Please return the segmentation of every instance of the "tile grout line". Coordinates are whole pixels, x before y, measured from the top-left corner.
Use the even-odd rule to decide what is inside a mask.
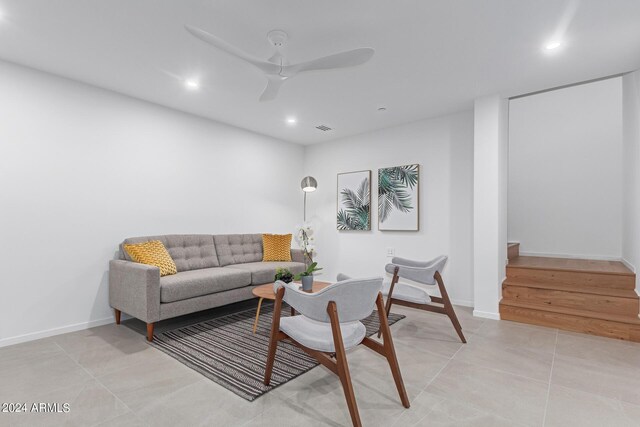
[[[449,360],[436,374],[423,389],[421,393],[425,391],[429,386],[441,373],[455,357],[467,344],[463,344],[451,357]],[[545,413],[543,419],[543,427],[546,416],[546,404],[548,403],[551,377],[551,373],[553,369],[553,365],[555,358],[558,336],[558,330],[556,330],[556,337],[555,341],[552,361],[552,365],[549,377],[549,384],[547,392],[547,401],[545,405]],[[540,380],[496,369],[482,365],[470,364],[472,365],[491,370],[505,374],[511,375],[532,381],[542,382]],[[484,322],[477,330],[470,333],[469,335],[473,336],[483,328],[488,322]],[[422,417],[414,425],[418,424],[433,412],[433,408]],[[482,411],[484,409],[474,406],[478,410]],[[462,363],[468,363],[467,361]]]
[[[73,358],[63,347],[59,345],[57,341],[54,340],[55,345],[60,348],[65,355],[70,359],[79,367],[83,370],[95,381],[99,384],[106,390],[131,413],[135,414],[135,412],[124,402],[116,395],[104,384],[88,370]],[[112,416],[114,417],[108,419],[104,419],[92,425],[96,426],[107,421],[111,419],[115,419],[117,416]]]
[[[501,369],[480,364],[473,363],[469,362],[461,362],[495,371],[501,373],[515,376],[521,378],[538,382],[543,382],[545,381],[535,378],[529,377],[525,375],[515,373],[507,371]],[[555,358],[556,346],[558,338],[559,330],[555,329],[556,334],[553,353],[552,362],[552,367]],[[470,334],[473,335],[480,331],[487,324],[486,320],[477,330]],[[536,352],[538,351],[532,350],[530,352]],[[551,329],[545,327],[543,329]],[[508,346],[508,347],[516,348],[512,346]],[[518,328],[522,325],[517,325]]]
[[[422,417],[415,423],[412,425],[414,426],[418,425],[434,411],[435,407],[439,405],[438,404],[442,402],[443,401],[436,403],[432,408],[428,410],[426,414]],[[425,392],[424,388],[416,397],[417,398],[424,393],[426,393]],[[394,426],[396,425],[398,424],[394,424]]]
[[[556,330],[556,339],[554,345],[554,350],[549,377],[549,380],[545,405],[542,426],[544,427],[546,424],[546,420],[548,409],[550,397],[551,382],[552,378],[555,361],[556,356],[558,339],[559,335],[559,330]]]
[[[474,363],[467,361],[460,361],[460,363],[463,363],[477,367],[512,376],[530,381],[542,383],[544,384],[544,380],[527,376],[525,375],[507,371],[497,368],[478,363]],[[555,357],[555,351],[552,360],[552,365]],[[511,348],[516,348],[515,346]]]
[[[622,403],[636,407],[640,410],[640,404],[637,404],[627,401],[619,399],[621,398],[603,395],[597,393],[572,386],[559,384],[556,384],[556,387],[566,389],[584,394],[586,394],[595,398],[604,399],[614,401],[622,404]]]
[[[475,336],[480,329],[487,323],[484,319],[483,321],[480,327],[479,327],[475,330],[466,332],[465,335],[467,338],[473,336]],[[426,353],[443,358],[447,358],[446,357],[440,353],[435,352],[428,349],[426,350],[422,350]],[[449,361],[450,360],[456,355],[458,351],[462,349],[466,344],[463,344],[453,355],[449,357]],[[411,346],[411,344],[400,341],[400,343],[407,346]],[[458,340],[457,336],[456,334],[455,339]],[[394,345],[396,341],[397,342],[395,338],[394,339]]]
[[[464,363],[504,374],[511,375],[520,378],[536,382],[545,382],[539,379],[516,373],[507,371],[501,369],[480,364],[463,361],[459,363]],[[463,345],[452,355],[450,361],[461,350],[469,343]],[[468,336],[473,336],[487,323],[483,323],[483,325],[475,331],[469,333]],[[555,343],[554,347],[553,356],[555,358]],[[558,337],[556,329],[556,342]],[[530,351],[535,352],[534,349]],[[429,352],[432,354],[437,354],[433,353]],[[486,338],[483,339],[487,340]],[[553,357],[552,361],[553,364]]]
[[[433,377],[425,386],[421,391],[416,398],[422,394],[435,380],[450,363],[453,359],[464,346],[466,344],[462,344],[456,351],[449,359],[445,364]],[[416,425],[419,423],[433,412],[433,407],[422,417],[413,425]],[[473,336],[473,333],[469,334]]]

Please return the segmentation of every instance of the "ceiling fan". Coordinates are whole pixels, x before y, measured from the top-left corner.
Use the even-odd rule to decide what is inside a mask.
[[[302,72],[318,70],[326,70],[356,66],[367,62],[375,52],[373,48],[358,48],[296,64],[290,64],[281,51],[288,38],[287,33],[281,30],[270,31],[267,35],[267,39],[275,48],[275,53],[266,61],[253,57],[218,37],[203,30],[185,24],[185,29],[195,37],[209,44],[249,63],[263,72],[268,81],[259,101],[270,101],[276,98],[281,85],[287,80]]]

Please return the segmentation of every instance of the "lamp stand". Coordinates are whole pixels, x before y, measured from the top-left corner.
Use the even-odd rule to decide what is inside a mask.
[[[304,200],[303,217],[303,221],[306,222],[306,205],[307,193],[308,192],[304,191]]]

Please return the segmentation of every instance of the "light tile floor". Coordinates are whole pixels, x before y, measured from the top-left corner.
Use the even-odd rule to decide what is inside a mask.
[[[640,344],[630,343],[508,322],[473,318],[468,308],[456,308],[469,343],[462,345],[446,317],[394,306],[394,311],[408,316],[392,327],[402,373],[412,405],[408,410],[401,406],[385,359],[363,347],[350,352],[349,361],[357,399],[364,425],[371,426],[640,426]],[[38,426],[59,425],[84,426],[349,426],[350,421],[339,380],[325,368],[318,367],[250,403],[214,383],[145,343],[140,322],[131,319],[121,326],[109,325],[0,349],[0,402],[70,402],[72,410],[67,414],[0,414],[0,426]],[[177,326],[174,321],[162,324],[160,329]]]

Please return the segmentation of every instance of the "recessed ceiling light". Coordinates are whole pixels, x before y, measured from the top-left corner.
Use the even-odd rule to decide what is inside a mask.
[[[198,89],[200,86],[199,82],[197,80],[193,79],[186,79],[184,83],[187,88],[190,89]]]
[[[286,120],[287,123],[291,125],[295,124],[297,123],[297,119],[294,117],[288,117]]]
[[[551,41],[545,45],[545,49],[548,50],[552,50],[556,49],[561,46],[562,43],[561,42],[556,40],[557,41]]]

